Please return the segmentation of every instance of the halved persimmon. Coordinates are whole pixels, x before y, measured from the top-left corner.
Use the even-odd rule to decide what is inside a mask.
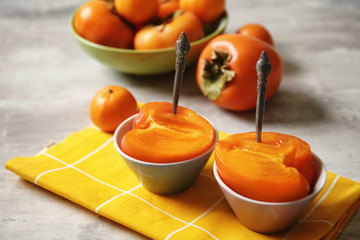
[[[216,163],[220,177],[231,189],[243,196],[256,200],[271,202],[282,202],[298,200],[308,195],[314,180],[315,174],[315,166],[310,147],[307,143],[296,137],[289,135],[277,133],[267,132],[262,133],[261,143],[256,142],[256,133],[246,133],[234,134],[218,142],[215,148],[214,153]]]
[[[211,124],[205,119],[193,111],[184,107],[178,106],[176,114],[172,113],[172,104],[165,102],[153,102],[144,104],[140,111],[139,115],[135,119],[133,125],[133,129],[126,133],[121,142],[120,146],[123,152],[136,159],[148,162],[161,163],[177,162],[190,159],[200,155],[208,150],[215,141],[215,131]]]

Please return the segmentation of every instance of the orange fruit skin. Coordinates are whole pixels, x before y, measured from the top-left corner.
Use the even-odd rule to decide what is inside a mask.
[[[229,69],[235,72],[234,79],[226,84],[225,88],[221,92],[220,96],[215,100],[213,102],[223,108],[234,111],[245,111],[256,107],[257,93],[257,80],[258,78],[255,66],[262,51],[264,51],[268,54],[272,67],[271,71],[268,78],[268,82],[266,94],[266,101],[275,94],[281,83],[283,72],[283,63],[281,57],[273,47],[265,42],[258,39],[240,34],[221,34],[210,41],[201,52],[198,62],[196,77],[198,86],[201,90],[201,77],[203,73],[204,63],[203,59],[210,60],[216,49],[228,52],[231,56],[229,63]]]
[[[134,97],[126,88],[119,86],[113,85],[105,87],[96,92],[90,103],[90,117],[94,125],[103,131],[113,133],[121,122],[122,122],[139,111],[136,101]]]
[[[251,24],[247,24],[238,29],[236,33],[248,36],[251,36],[266,42],[271,45],[274,46],[275,46],[273,39],[270,33],[263,25],[255,23],[249,23]]]
[[[219,175],[226,185],[239,194],[255,200],[270,202],[284,202],[297,200],[307,196],[313,184],[315,173],[315,165],[309,144],[293,136],[284,134],[268,132],[262,132],[262,143],[256,142],[256,133],[246,133],[234,134],[218,142],[214,151],[214,155]]]
[[[112,13],[106,1],[92,0],[85,3],[77,10],[75,14],[73,23],[75,31],[81,36],[86,39],[92,42],[103,45],[112,47],[123,48],[131,48],[133,43],[134,33],[132,29],[122,21],[119,17]]]
[[[136,50],[157,49],[163,48],[174,47],[177,40],[182,32],[185,32],[189,41],[192,42],[201,39],[204,35],[204,31],[202,23],[196,15],[190,12],[184,12],[173,19],[169,22],[164,24],[163,28],[159,29],[159,26],[153,26],[145,27],[141,29],[135,34],[134,43],[134,47]]]
[[[136,159],[147,162],[160,163],[167,163],[184,161],[198,156],[207,151],[215,141],[215,131],[211,124],[205,119],[193,111],[184,107],[178,106],[176,115],[172,111],[172,104],[165,102],[151,102],[143,105],[138,116],[134,120],[132,130],[127,132],[122,139],[120,146],[123,152]]]
[[[158,0],[159,2],[159,6],[158,13],[157,15],[162,19],[164,19],[174,12],[179,9],[179,0]]]
[[[225,11],[225,0],[181,0],[179,1],[180,7],[180,9],[184,9],[183,10],[192,12],[200,18],[203,23],[210,23],[218,19]]]
[[[143,24],[149,21],[156,16],[158,12],[159,4],[158,0],[115,0],[114,3],[117,12],[128,21],[135,25],[139,24]]]

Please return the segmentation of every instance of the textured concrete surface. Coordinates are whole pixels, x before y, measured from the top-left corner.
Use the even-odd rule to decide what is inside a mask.
[[[319,0],[294,1],[280,0],[246,1],[226,0],[230,19],[226,32],[234,32],[244,23],[255,22],[264,24],[272,33],[277,49],[285,62],[285,71],[282,83],[276,95],[267,103],[263,130],[282,132],[298,136],[310,144],[314,152],[322,158],[328,170],[360,182],[360,40],[360,2],[356,0],[351,1]],[[129,89],[139,101],[171,101],[173,73],[159,76],[132,76],[112,71],[89,57],[83,52],[72,37],[69,28],[69,19],[74,9],[84,1],[77,0],[49,1],[34,0],[30,1],[19,0],[15,1],[0,1],[0,159],[2,167],[8,159],[18,156],[30,156],[35,154],[51,141],[58,142],[71,133],[91,124],[88,113],[88,105],[93,94],[100,88],[110,84],[122,85]],[[97,215],[64,199],[23,180],[1,167],[0,172],[0,239],[140,239],[145,238],[129,229]],[[254,111],[236,113],[223,110],[202,97],[195,83],[195,67],[188,67],[185,73],[183,89],[179,104],[189,107],[211,119],[223,132],[234,133],[254,130]],[[360,214],[358,210],[342,233],[339,239],[360,239]]]

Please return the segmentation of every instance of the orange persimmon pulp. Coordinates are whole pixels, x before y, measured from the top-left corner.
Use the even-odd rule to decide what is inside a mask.
[[[122,151],[128,155],[136,159],[148,162],[159,163],[167,163],[184,161],[198,156],[207,151],[215,141],[215,131],[212,125],[205,119],[193,111],[184,107],[178,106],[176,114],[172,113],[172,104],[165,102],[151,102],[143,105],[138,116],[134,120],[133,125],[133,129],[126,133],[122,139],[120,146]]]
[[[307,143],[293,136],[279,133],[267,132],[262,132],[261,143],[256,142],[256,135],[253,131],[249,133],[241,133],[232,135],[218,142],[215,147],[214,154],[219,175],[226,185],[239,194],[255,200],[270,202],[284,202],[297,200],[307,196],[309,193],[315,177],[315,165],[310,147]]]

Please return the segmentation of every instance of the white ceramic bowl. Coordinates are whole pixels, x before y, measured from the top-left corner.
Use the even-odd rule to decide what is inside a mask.
[[[210,148],[205,152],[197,157],[180,162],[170,163],[152,163],[139,160],[132,157],[126,154],[121,150],[120,145],[121,139],[128,131],[132,129],[133,120],[138,114],[132,116],[119,125],[119,126],[115,132],[113,140],[115,148],[125,161],[130,170],[134,173],[145,188],[151,192],[163,195],[174,194],[182,192],[190,188],[194,183],[213,152],[215,146],[218,139],[218,130],[209,120],[204,117],[213,127],[215,131],[215,137],[214,142]]]
[[[316,167],[316,175],[314,188],[310,194],[306,197],[295,201],[287,202],[267,202],[254,200],[243,196],[237,193],[231,189],[223,182],[218,173],[216,163],[214,163],[213,170],[216,179],[227,201],[240,222],[246,227],[254,231],[264,233],[272,233],[281,231],[293,225],[304,213],[309,206],[325,185],[327,174],[324,164],[314,153],[313,155]]]

